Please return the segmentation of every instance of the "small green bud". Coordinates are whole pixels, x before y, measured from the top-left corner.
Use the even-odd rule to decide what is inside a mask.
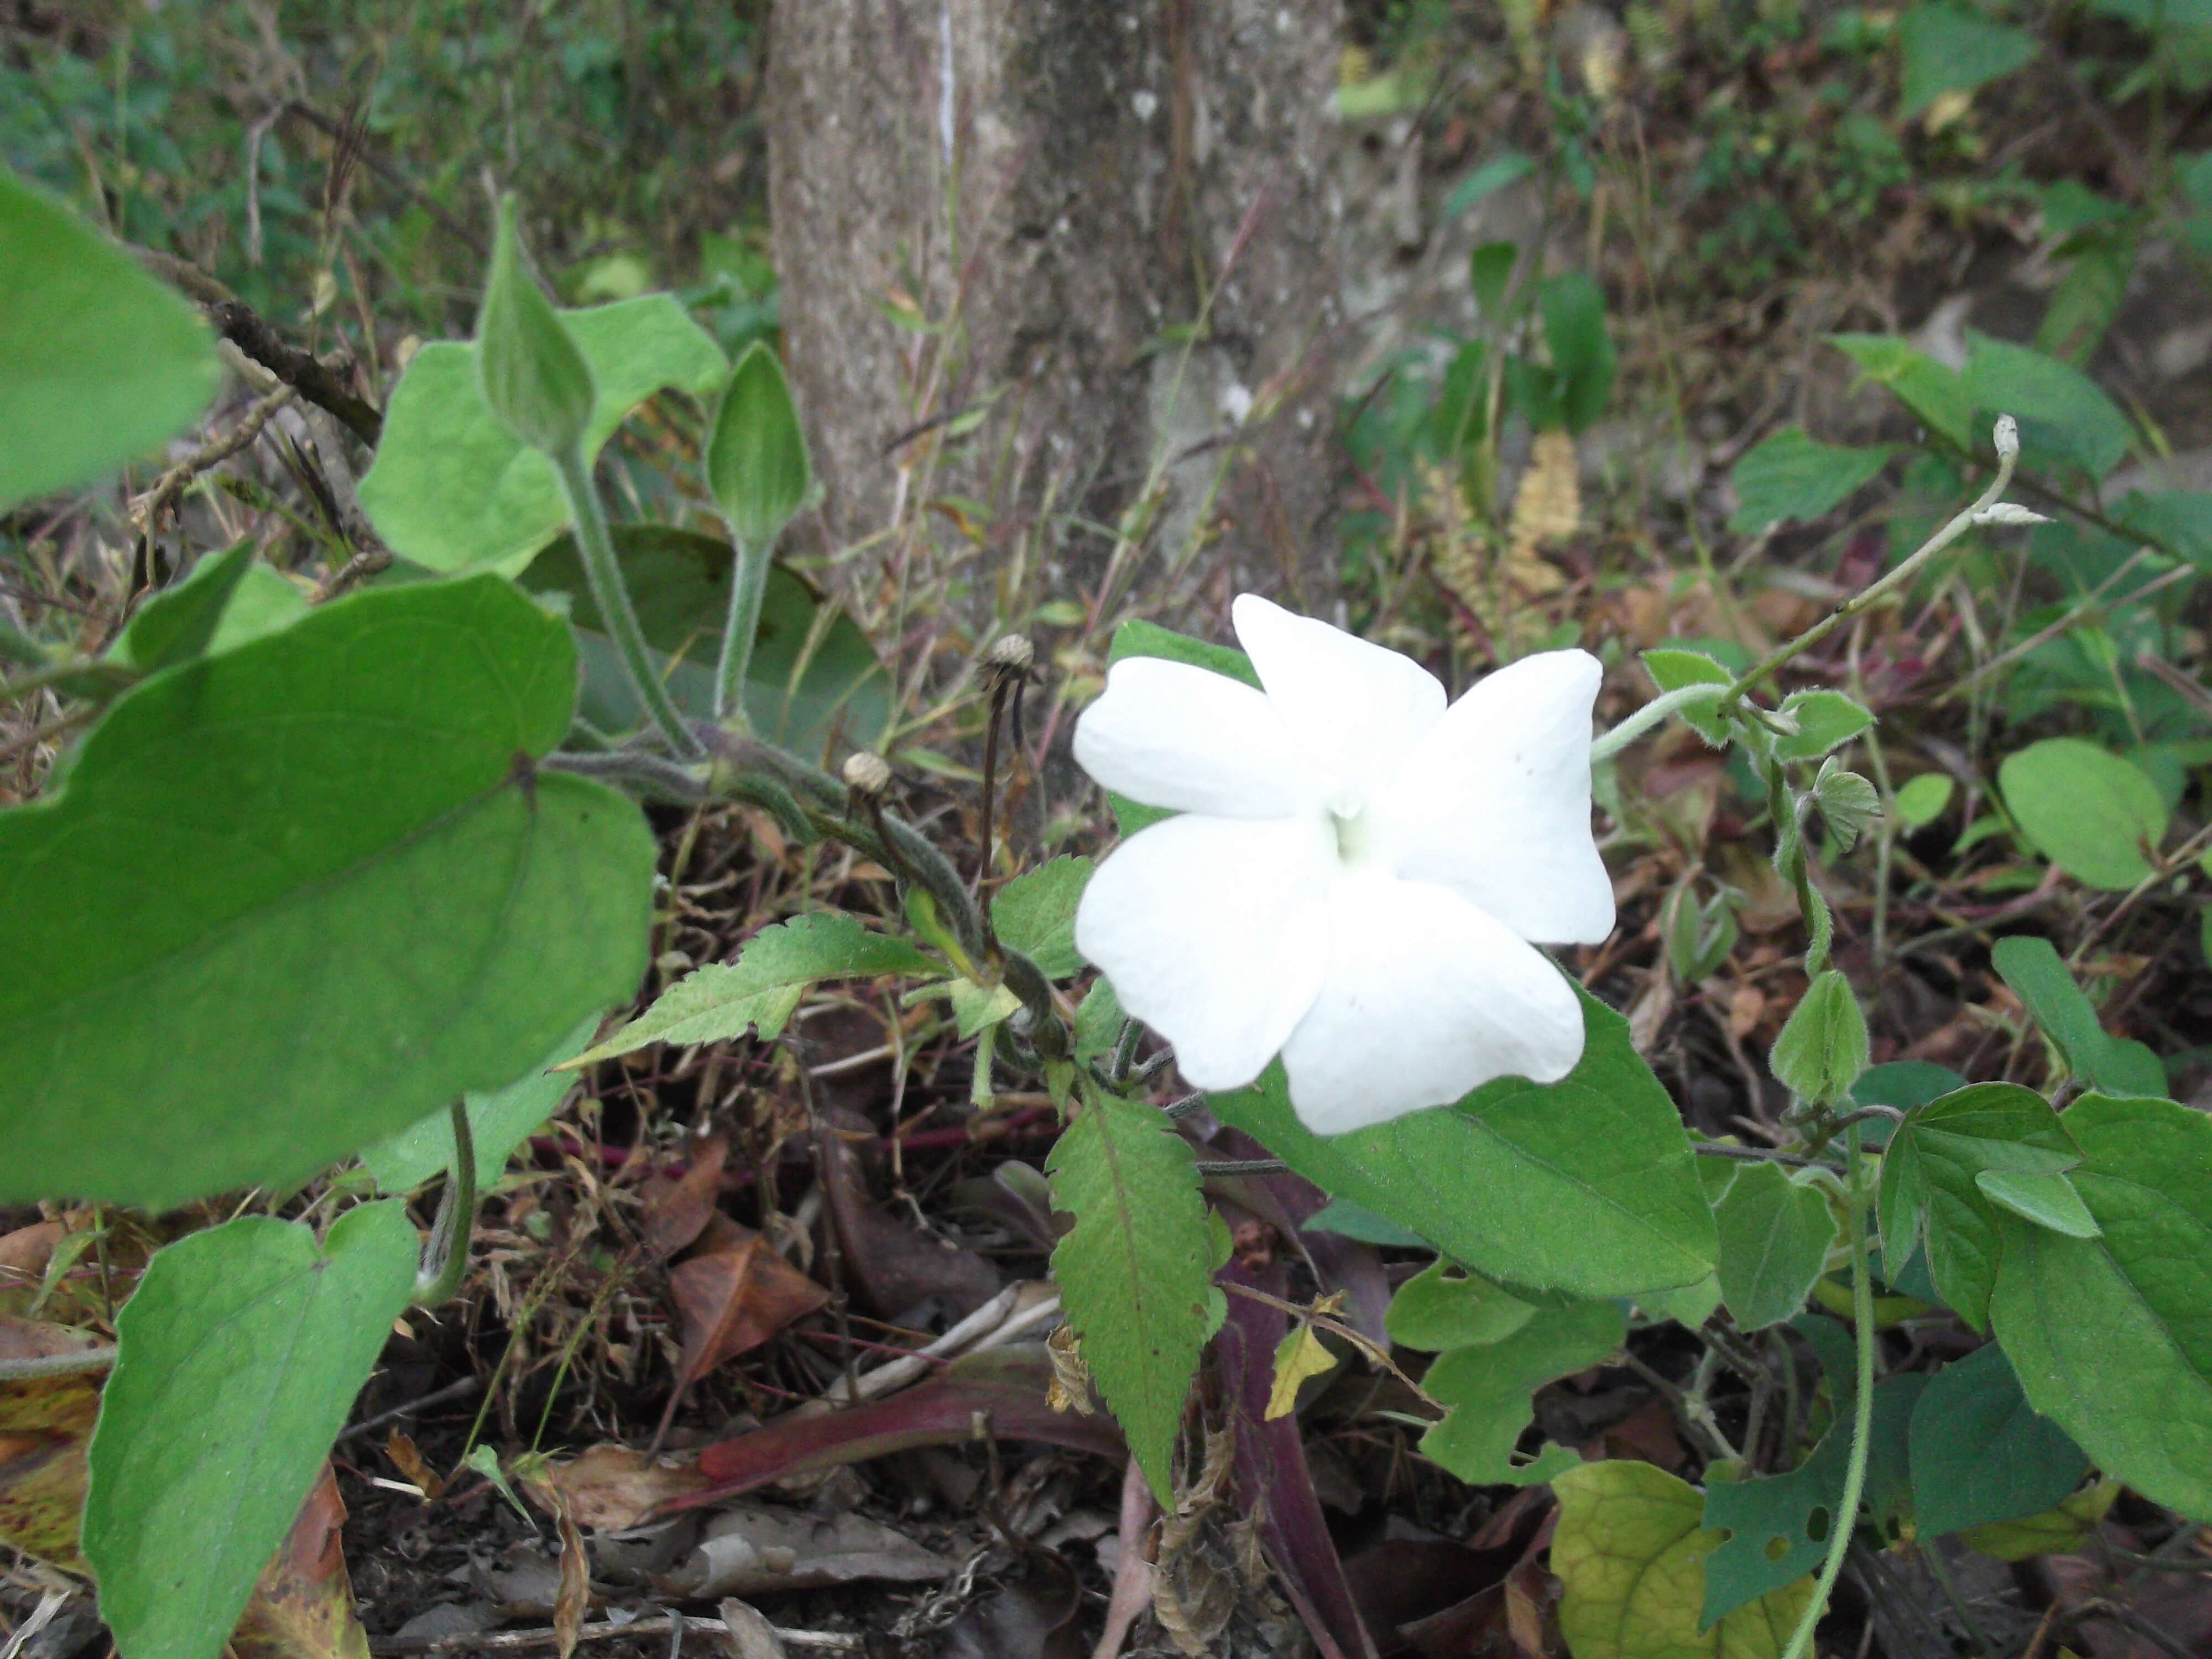
[[[1785,1024],[1770,1052],[1769,1063],[1774,1076],[1798,1097],[1829,1107],[1844,1101],[1869,1060],[1869,1041],[1863,1018],[1847,979],[1831,969],[1814,980]]]
[[[559,316],[523,265],[514,198],[510,194],[500,204],[496,239],[479,313],[477,341],[479,381],[485,400],[501,422],[525,445],[557,456],[580,444],[593,409],[595,392],[590,368]]]
[[[765,343],[756,341],[741,355],[717,410],[706,456],[708,483],[729,530],[741,548],[767,550],[805,505],[812,485],[811,464],[804,434],[780,363]]]

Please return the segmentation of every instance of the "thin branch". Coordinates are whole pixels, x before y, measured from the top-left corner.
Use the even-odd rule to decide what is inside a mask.
[[[106,1346],[70,1353],[10,1359],[0,1358],[0,1382],[103,1371],[113,1365],[118,1351],[113,1346]]]
[[[1818,1168],[1838,1174],[1844,1173],[1843,1165],[1773,1149],[1733,1146],[1710,1142],[1695,1142],[1692,1147],[1697,1155],[1746,1162],[1777,1164],[1796,1168]]]
[[[434,1637],[374,1638],[368,1643],[368,1652],[376,1655],[428,1655],[556,1647],[560,1636],[553,1628],[513,1631],[465,1632]],[[605,1621],[584,1624],[575,1633],[579,1641],[670,1633],[677,1626],[670,1614],[623,1622]],[[770,1626],[786,1645],[851,1652],[866,1651],[865,1638],[858,1634]],[[720,1619],[683,1616],[681,1629],[720,1636],[728,1635],[730,1626]]]

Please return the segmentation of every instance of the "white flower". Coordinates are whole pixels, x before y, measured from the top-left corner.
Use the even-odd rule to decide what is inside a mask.
[[[1536,654],[1489,676],[1449,708],[1440,683],[1410,659],[1246,594],[1232,608],[1236,630],[1266,690],[1163,658],[1125,658],[1078,725],[1073,748],[1079,764],[1109,790],[1181,814],[1139,831],[1113,853],[1089,882],[1077,916],[1077,945],[1109,978],[1123,1008],[1172,1042],[1182,1073],[1198,1088],[1224,1091],[1250,1083],[1279,1051],[1297,1114],[1316,1133],[1340,1133],[1458,1099],[1480,1084],[1505,1074],[1555,1082],[1580,1060],[1584,1027],[1573,988],[1533,944],[1598,943],[1613,927],[1613,890],[1591,836],[1589,748],[1600,664],[1579,649]]]

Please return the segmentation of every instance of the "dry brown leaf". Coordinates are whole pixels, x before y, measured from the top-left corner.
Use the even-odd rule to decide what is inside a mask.
[[[1538,433],[1534,441],[1530,464],[1516,491],[1510,522],[1508,566],[1516,580],[1522,580],[1526,567],[1541,562],[1536,557],[1540,548],[1571,538],[1581,526],[1577,456],[1573,437],[1562,428]]]
[[[1054,1373],[1047,1391],[1047,1402],[1054,1412],[1073,1411],[1087,1417],[1096,1411],[1087,1364],[1082,1357],[1076,1337],[1071,1326],[1064,1324],[1056,1327],[1046,1339],[1046,1347]]]
[[[0,1541],[58,1568],[82,1574],[87,1569],[78,1552],[78,1533],[87,1481],[85,1449],[98,1413],[100,1374],[77,1374],[0,1382]],[[0,1359],[53,1358],[100,1346],[94,1337],[59,1324],[0,1317]]]
[[[621,1531],[641,1524],[664,1504],[704,1489],[709,1483],[697,1468],[696,1457],[675,1454],[655,1456],[627,1446],[609,1443],[592,1447],[572,1461],[540,1461],[520,1475],[525,1492],[543,1510],[556,1515],[564,1504],[578,1524],[600,1531]]]
[[[787,1659],[787,1651],[781,1636],[757,1608],[733,1595],[722,1600],[718,1611],[727,1630],[722,1644],[738,1659]]]
[[[442,1495],[445,1481],[427,1463],[410,1437],[395,1430],[390,1437],[384,1449],[386,1456],[404,1479],[420,1489],[427,1499],[434,1501]]]
[[[707,1240],[713,1246],[692,1255],[671,1270],[671,1287],[683,1322],[684,1343],[678,1383],[679,1390],[726,1361],[764,1343],[793,1322],[826,1305],[830,1293],[775,1252],[764,1237],[718,1217]]]
[[[587,1549],[568,1503],[556,1504],[556,1517],[561,1540],[558,1588],[552,1619],[559,1659],[568,1659],[577,1644],[590,1607],[589,1559]]]
[[[286,1539],[264,1570],[230,1640],[234,1659],[368,1659],[368,1640],[356,1616],[352,1588],[343,1547],[342,1528],[347,1514],[327,1461]]]
[[[665,1261],[697,1240],[715,1214],[727,1152],[727,1139],[718,1133],[695,1138],[684,1153],[684,1166],[680,1175],[655,1175],[641,1187],[641,1224],[647,1248],[656,1259]]]
[[[827,1516],[764,1504],[745,1504],[729,1508],[708,1522],[700,1543],[667,1581],[666,1588],[686,1597],[751,1596],[781,1590],[816,1589],[861,1581],[911,1583],[938,1582],[950,1576],[957,1564],[883,1524],[848,1510]]]
[[[1002,1287],[999,1271],[984,1258],[890,1216],[872,1200],[858,1151],[851,1141],[826,1124],[819,1138],[829,1211],[842,1248],[844,1270],[879,1316],[894,1319],[933,1296],[940,1300],[952,1321],[961,1319],[988,1302]]]

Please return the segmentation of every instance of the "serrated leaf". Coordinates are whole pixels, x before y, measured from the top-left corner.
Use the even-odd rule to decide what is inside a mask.
[[[2053,1175],[2072,1169],[2081,1158],[2068,1132],[2073,1119],[2062,1120],[2039,1094],[2014,1084],[1985,1084],[1969,1086],[1911,1109],[1892,1135],[1883,1158],[1878,1206],[1885,1261],[1899,1267],[1910,1257],[1924,1231],[1929,1267],[1937,1292],[1977,1330],[1987,1329],[1989,1296],[1996,1273],[1999,1246],[1996,1212],[1976,1180],[1985,1170]]]
[[[360,483],[361,501],[376,529],[398,555],[443,573],[491,565],[514,574],[569,524],[567,504],[551,461],[515,437],[486,404],[478,384],[476,346],[463,342],[433,342],[418,349],[391,398],[374,465]],[[671,295],[656,294],[601,307],[559,313],[560,320],[589,369],[597,395],[580,440],[588,463],[639,404],[665,387],[704,400],[724,381],[728,367],[719,349]]]
[[[1618,1303],[1584,1303],[1560,1310],[1537,1310],[1517,1329],[1494,1342],[1443,1352],[1423,1376],[1423,1388],[1450,1410],[1445,1418],[1428,1429],[1419,1445],[1423,1455],[1472,1485],[1540,1483],[1579,1463],[1576,1452],[1548,1444],[1528,1465],[1512,1463],[1516,1441],[1533,1419],[1533,1393],[1545,1383],[1601,1363],[1618,1351],[1626,1335],[1626,1315]]]
[[[1386,1332],[1393,1342],[1435,1353],[1501,1341],[1529,1323],[1538,1310],[1488,1280],[1441,1259],[1398,1288],[1385,1313]]]
[[[1328,1375],[1338,1362],[1310,1324],[1301,1320],[1287,1333],[1277,1348],[1268,1401],[1263,1419],[1272,1421],[1288,1415],[1295,1409],[1299,1389],[1307,1379]]]
[[[2169,814],[2155,783],[2136,766],[2085,738],[2061,738],[2043,740],[2007,757],[1998,770],[2005,805],[2029,842],[2045,856],[2083,884],[2109,891],[2126,891],[2153,873],[2145,850],[2154,851],[2165,837]]]
[[[1729,475],[1739,504],[1728,526],[1740,534],[1759,532],[1778,522],[1818,519],[1844,501],[1880,473],[1892,453],[1887,446],[1841,447],[1816,442],[1797,426],[1782,428],[1743,454]]]
[[[746,943],[736,964],[711,964],[695,969],[666,990],[648,1009],[609,1037],[565,1064],[569,1071],[656,1042],[681,1045],[732,1040],[756,1030],[764,1041],[778,1037],[809,986],[822,981],[903,974],[942,978],[944,967],[905,940],[872,932],[849,912],[811,913],[763,929]]]
[[[1936,1372],[1914,1407],[1910,1430],[1911,1475],[1920,1533],[1926,1537],[2033,1516],[2062,1502],[2077,1487],[2089,1467],[2087,1458],[2059,1426],[2032,1408],[2002,1346],[1993,1341]]]
[[[1096,980],[1077,1010],[1074,1031],[1076,1059],[1079,1064],[1109,1054],[1117,1043],[1125,1017],[1109,981],[1103,976]]]
[[[91,479],[154,449],[191,422],[213,398],[222,378],[209,331],[190,304],[143,272],[127,255],[52,199],[0,167],[0,511],[26,499]]]
[[[11,970],[0,979],[0,1197],[100,1197],[161,1210],[196,1196],[256,1184],[282,1187],[416,1121],[468,1090],[504,1086],[587,1012],[629,997],[644,965],[654,847],[636,805],[588,780],[530,769],[568,729],[576,671],[568,629],[497,577],[366,592],[324,607],[289,629],[146,680],[115,704],[57,793],[0,815],[0,937],[8,939]]]
[[[2070,1237],[2003,1214],[1996,1218],[2003,1245],[1989,1313],[2030,1402],[2064,1429],[2100,1467],[2148,1498],[2198,1520],[2212,1521],[2212,1118],[2171,1102],[2090,1095],[2071,1105],[2063,1119],[2083,1158],[2069,1178],[2103,1233],[2094,1240]]]
[[[993,924],[1002,944],[1029,957],[1048,978],[1065,978],[1079,972],[1085,962],[1074,945],[1076,908],[1095,866],[1088,857],[1058,857],[1008,883],[991,902]]]
[[[1616,1296],[1697,1282],[1713,1268],[1716,1252],[1711,1217],[1678,1109],[1632,1044],[1625,1019],[1582,992],[1586,1036],[1583,1058],[1570,1076],[1550,1086],[1504,1079],[1485,1085],[1453,1107],[1425,1111],[1352,1133],[1319,1137],[1303,1127],[1290,1108],[1280,1065],[1272,1065],[1253,1088],[1209,1097],[1215,1115],[1249,1133],[1322,1188],[1407,1227],[1445,1253],[1525,1295],[1524,1286],[1583,1297]]]
[[[1827,337],[1828,343],[1850,357],[1860,368],[1865,378],[1882,384],[1928,428],[1962,451],[1973,448],[1972,404],[1958,373],[1937,362],[1900,337],[1864,334],[1838,334]]]
[[[1212,1239],[1192,1151],[1155,1108],[1101,1092],[1091,1092],[1082,1110],[1056,1143],[1047,1162],[1054,1208],[1075,1218],[1053,1252],[1052,1271],[1084,1358],[1158,1499],[1171,1504],[1173,1449],[1210,1321]]]
[[[515,1081],[495,1091],[469,1093],[463,1097],[471,1129],[477,1183],[480,1192],[500,1176],[516,1146],[550,1116],[575,1081],[571,1074],[550,1069],[579,1052],[596,1032],[601,1016],[596,1012],[587,1015]],[[366,1150],[361,1158],[382,1193],[402,1194],[450,1168],[453,1148],[449,1110],[441,1108],[407,1129]]]
[[[1815,1280],[1821,1275],[1838,1225],[1825,1194],[1814,1186],[1794,1182],[1782,1168],[1771,1163],[1744,1165],[1714,1207],[1721,1254],[1717,1275],[1722,1298],[1738,1327],[1750,1331],[1787,1320],[1801,1311]]]
[[[1702,1524],[1703,1497],[1697,1489],[1652,1465],[1632,1460],[1608,1460],[1565,1470],[1552,1480],[1560,1506],[1549,1562],[1565,1588],[1559,1621],[1574,1659],[1776,1659],[1813,1595],[1809,1574],[1730,1613],[1710,1629],[1701,1626],[1707,1564],[1722,1535]]]
[[[1992,964],[2063,1055],[2069,1071],[2103,1093],[2159,1097],[2167,1091],[2166,1072],[2154,1053],[2141,1042],[2113,1037],[2103,1030],[2097,1012],[2047,939],[2018,934],[1997,941],[1991,950]]]
[[[975,1036],[987,1027],[1002,1023],[1022,1007],[1019,999],[1004,983],[987,988],[961,976],[946,981],[945,987],[953,1007],[957,1033],[963,1040]]]
[[[414,1285],[418,1239],[402,1203],[387,1200],[349,1211],[320,1245],[307,1226],[249,1216],[186,1237],[157,1254],[118,1321],[118,1355],[93,1440],[82,1541],[100,1582],[100,1611],[125,1659],[216,1659],[265,1562],[285,1536]]]

